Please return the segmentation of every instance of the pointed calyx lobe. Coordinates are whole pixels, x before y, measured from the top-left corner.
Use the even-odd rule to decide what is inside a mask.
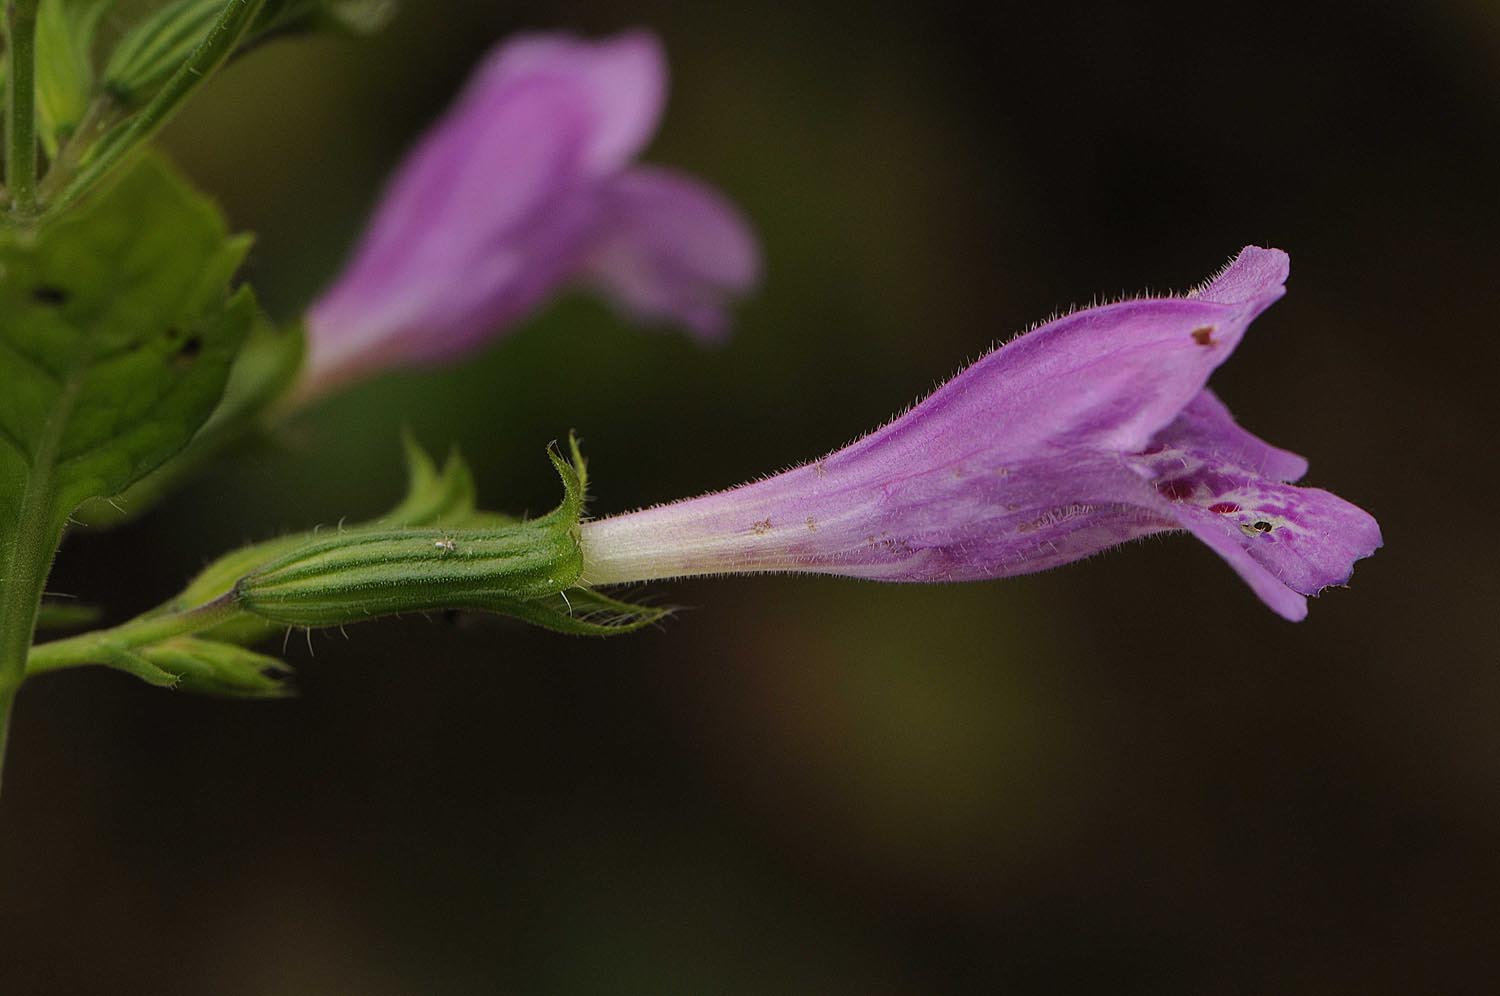
[[[1252,320],[1283,294],[1288,262],[1281,251],[1249,247],[1212,281],[1188,296],[1133,300],[1083,310],[1043,325],[985,356],[900,418],[851,445],[813,463],[737,489],[586,524],[584,580],[601,583],[688,574],[751,571],[813,571],[896,581],[971,580],[1027,573],[1066,563],[1130,539],[1168,530],[1189,530],[1226,559],[1272,609],[1290,619],[1306,615],[1305,596],[1347,580],[1354,562],[1380,545],[1379,530],[1371,516],[1327,492],[1287,485],[1306,470],[1306,462],[1240,429],[1205,385],[1212,371],[1230,355]]]

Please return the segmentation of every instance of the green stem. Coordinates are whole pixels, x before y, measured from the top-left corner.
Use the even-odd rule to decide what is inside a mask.
[[[60,530],[47,521],[50,504],[46,486],[32,487],[33,477],[26,490],[15,542],[4,565],[4,585],[0,589],[0,695],[12,695],[23,681],[37,613],[45,583],[60,536]]]
[[[203,84],[233,53],[250,28],[265,0],[228,0],[223,10],[203,40],[154,97],[120,129],[104,139],[94,153],[79,169],[47,207],[49,215],[64,210],[119,164],[132,151],[156,133],[191,94]]]
[[[6,22],[9,76],[7,88],[8,106],[6,116],[6,178],[12,197],[12,214],[28,219],[35,214],[37,154],[35,126],[35,36],[38,0],[9,0]]]
[[[175,637],[201,632],[214,627],[240,614],[237,595],[232,590],[209,602],[184,611],[140,617],[119,626],[37,645],[32,649],[26,668],[27,676],[92,664],[108,664],[123,651],[153,645]]]
[[[82,119],[61,147],[38,185],[38,200],[45,204],[51,204],[58,192],[71,178],[84,158],[119,122],[126,110],[115,97],[106,91],[96,95],[87,108]]]
[[[38,610],[48,574],[61,538],[63,523],[56,518],[52,474],[64,427],[80,386],[75,378],[66,385],[47,429],[36,445],[21,502],[13,542],[0,561],[0,690],[0,709],[8,714],[17,690],[25,679],[26,668]],[[0,771],[5,757],[0,752]]]
[[[8,743],[11,717],[15,695],[15,689],[0,693],[0,784],[3,784],[3,762]]]

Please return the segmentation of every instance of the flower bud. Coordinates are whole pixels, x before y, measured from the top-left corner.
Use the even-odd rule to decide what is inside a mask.
[[[103,76],[105,89],[125,104],[138,103],[163,84],[189,57],[205,36],[224,8],[223,0],[178,0],[154,11],[136,24],[120,38],[106,64]]]
[[[94,79],[91,52],[96,28],[107,5],[103,0],[41,0],[37,13],[36,36],[36,103],[39,134],[48,157],[56,157],[61,141],[69,136],[84,118],[92,92]]]
[[[167,680],[157,679],[154,683],[193,693],[237,697],[266,698],[287,696],[291,692],[282,679],[292,670],[284,662],[237,645],[193,637],[181,637],[138,651],[138,657]]]

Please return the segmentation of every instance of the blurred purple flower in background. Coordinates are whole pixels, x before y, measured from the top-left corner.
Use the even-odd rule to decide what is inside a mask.
[[[308,356],[298,394],[303,400],[384,366],[443,360],[474,348],[522,319],[566,284],[595,288],[638,322],[675,322],[711,339],[727,332],[729,302],[756,284],[760,267],[757,242],[740,213],[723,196],[694,178],[666,169],[631,165],[656,129],[666,97],[667,69],[660,41],[645,31],[633,31],[595,42],[561,35],[526,35],[500,45],[478,70],[456,104],[411,153],[392,180],[350,265],[308,312]]]
[[[1366,512],[1326,491],[1288,485],[1306,472],[1307,462],[1242,430],[1205,385],[1212,371],[1231,354],[1250,322],[1283,294],[1289,258],[1279,251],[1248,247],[1216,278],[1186,297],[1148,298],[1090,308],[1045,324],[983,357],[899,419],[826,458],[735,489],[584,524],[585,581],[603,584],[694,574],[779,571],[829,573],[892,581],[963,581],[1023,574],[1068,563],[1132,539],[1166,531],[1188,530],[1230,563],[1266,604],[1288,620],[1306,617],[1306,596],[1348,581],[1355,562],[1381,546],[1378,524]]]

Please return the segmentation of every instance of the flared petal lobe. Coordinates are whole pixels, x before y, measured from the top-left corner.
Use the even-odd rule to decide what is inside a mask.
[[[1148,452],[1130,459],[1142,475],[1152,481],[1176,522],[1221,554],[1275,611],[1295,621],[1306,616],[1305,597],[1348,582],[1356,561],[1373,554],[1382,542],[1378,524],[1367,512],[1327,491],[1283,483],[1301,476],[1307,465],[1301,458],[1270,446],[1234,424],[1222,403],[1206,391],[1175,422],[1157,436]]]
[[[1176,419],[1153,437],[1152,448],[1176,448],[1206,451],[1229,463],[1246,468],[1261,476],[1283,482],[1296,481],[1306,474],[1309,465],[1305,458],[1267,443],[1238,425],[1228,409],[1212,390],[1205,388],[1190,401]]]
[[[628,315],[641,323],[672,321],[713,339],[728,332],[730,300],[750,291],[759,280],[760,264],[758,246],[747,224],[732,203],[710,187],[686,175],[660,168],[636,167],[613,179],[600,188],[598,230],[581,269],[580,280],[601,290]]]
[[[1291,619],[1305,612],[1305,595],[1346,580],[1354,562],[1379,545],[1378,528],[1366,513],[1326,492],[1288,486],[1305,471],[1307,462],[1242,430],[1204,382],[1232,350],[1251,320],[1282,293],[1286,255],[1250,247],[1214,280],[1189,297],[1148,299],[1088,309],[1039,327],[986,356],[888,426],[821,460],[735,489],[585,524],[585,579],[599,583],[723,572],[808,571],[895,581],[975,580],[1044,570],[1151,533],[1187,529],[1227,559],[1273,609]]]
[[[667,84],[666,60],[655,36],[637,31],[596,42],[559,35],[528,35],[502,45],[486,60],[449,113],[427,134],[398,170],[348,268],[308,311],[309,350],[299,393],[305,399],[384,366],[444,360],[470,350],[519,321],[567,284],[585,283],[602,290],[632,316],[670,320],[705,334],[723,334],[730,299],[751,289],[759,266],[754,237],[734,206],[702,184],[676,174],[630,167],[660,121]]]

